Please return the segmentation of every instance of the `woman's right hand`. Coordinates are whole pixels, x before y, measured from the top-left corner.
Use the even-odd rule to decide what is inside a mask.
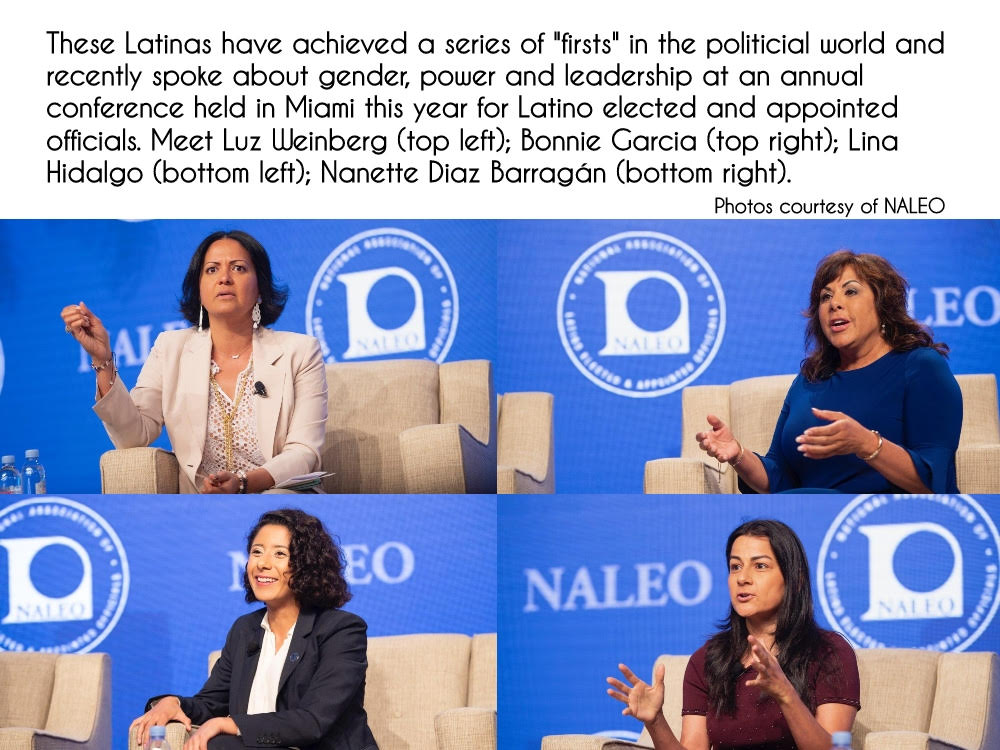
[[[78,305],[65,306],[61,312],[67,332],[71,333],[93,360],[99,362],[105,362],[111,359],[112,353],[109,334],[98,317],[81,301]]]
[[[183,723],[186,730],[191,731],[191,721],[181,708],[180,699],[175,696],[164,696],[147,712],[133,721],[132,726],[136,728],[138,746],[143,747],[148,740],[149,728],[155,726],[164,726],[171,721],[179,721]]]
[[[741,449],[739,442],[737,441],[728,425],[714,415],[708,415],[707,420],[712,429],[707,431],[696,433],[696,438],[701,449],[721,462],[730,462],[738,457]]]
[[[631,716],[648,725],[662,715],[664,699],[664,680],[665,668],[663,664],[657,664],[654,670],[653,685],[649,685],[640,679],[625,664],[618,664],[619,669],[627,680],[628,684],[609,676],[606,681],[615,689],[608,688],[607,694],[627,705],[622,714]]]

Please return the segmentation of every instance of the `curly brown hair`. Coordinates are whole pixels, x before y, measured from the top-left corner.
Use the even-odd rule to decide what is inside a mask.
[[[811,383],[831,377],[840,366],[840,354],[823,333],[819,316],[820,298],[823,288],[839,277],[845,267],[853,266],[862,281],[873,289],[877,317],[884,328],[882,335],[895,352],[903,352],[922,347],[929,347],[946,357],[949,350],[947,344],[935,341],[930,331],[910,316],[906,309],[908,283],[888,261],[877,255],[865,253],[858,254],[845,249],[833,253],[822,259],[817,267],[810,292],[809,307],[803,314],[808,320],[805,336],[807,355],[800,365],[802,375]]]
[[[289,530],[291,537],[289,548],[289,563],[291,574],[289,585],[299,606],[321,609],[338,608],[344,605],[352,596],[344,575],[344,559],[342,551],[319,519],[299,509],[288,508],[264,512],[247,535],[247,554],[260,529],[267,525],[281,525]],[[244,571],[245,600],[249,603],[257,601],[250,584],[249,575]]]

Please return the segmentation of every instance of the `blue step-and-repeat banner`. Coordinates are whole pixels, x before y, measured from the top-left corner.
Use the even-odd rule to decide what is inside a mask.
[[[339,540],[348,564],[346,575],[354,597],[344,608],[366,619],[369,637],[425,632],[473,633],[496,632],[496,498],[460,496],[217,497],[85,496],[13,497],[0,508],[0,650],[106,651],[112,658],[112,705],[114,748],[125,747],[129,722],[141,713],[147,697],[168,692],[193,695],[207,678],[207,654],[221,647],[234,619],[261,606],[245,604],[242,578],[246,557],[246,534],[263,511],[292,504],[318,516]]]
[[[688,385],[725,384],[743,378],[796,372],[804,355],[804,311],[817,261],[838,249],[879,254],[891,261],[911,285],[910,312],[952,348],[949,362],[954,373],[1000,373],[1000,221],[620,221],[504,221],[498,227],[498,289],[500,334],[496,376],[498,391],[542,390],[555,393],[556,484],[558,492],[641,492],[645,461],[680,454],[681,390]]]
[[[691,654],[706,641],[729,610],[725,542],[730,532],[746,520],[772,517],[791,525],[803,542],[811,566],[816,619],[822,628],[840,630],[858,647],[901,647],[939,650],[1000,651],[998,568],[1000,504],[999,496],[719,496],[561,495],[544,498],[505,497],[499,504],[499,603],[500,653],[499,716],[500,746],[508,750],[537,750],[544,734],[606,732],[625,737],[642,729],[636,720],[621,715],[621,704],[606,696],[605,676],[617,675],[617,664],[623,662],[648,681],[658,654]]]
[[[20,465],[26,449],[39,448],[51,492],[100,492],[98,459],[112,444],[91,409],[95,386],[87,355],[64,331],[59,315],[64,306],[84,301],[103,321],[110,334],[122,378],[131,388],[158,333],[188,326],[178,311],[181,282],[195,248],[206,235],[221,229],[242,229],[257,238],[269,253],[275,278],[289,288],[288,304],[273,328],[311,334],[320,340],[327,362],[399,357],[437,360],[496,359],[496,221],[296,221],[202,220],[196,221],[0,221],[0,454],[15,454]]]

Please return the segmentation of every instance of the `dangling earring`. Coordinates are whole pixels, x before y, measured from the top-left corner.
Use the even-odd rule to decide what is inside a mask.
[[[203,329],[202,322],[203,324],[203,314],[204,310],[203,306],[199,305],[199,315],[198,328],[199,334]]]
[[[261,319],[260,302],[259,298],[252,309],[251,318],[253,322],[253,327],[255,330],[259,328],[259,326]]]
[[[881,333],[884,338],[886,334],[886,324],[882,322],[881,327]]]

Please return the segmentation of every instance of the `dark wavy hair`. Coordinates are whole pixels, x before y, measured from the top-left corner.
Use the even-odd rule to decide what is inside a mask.
[[[194,326],[198,325],[201,304],[200,293],[200,281],[206,254],[210,246],[216,241],[226,238],[235,240],[248,252],[256,273],[258,291],[260,296],[261,326],[268,326],[275,322],[280,316],[287,301],[288,293],[287,287],[277,284],[273,276],[268,254],[260,242],[247,233],[239,230],[213,232],[200,242],[191,259],[182,283],[180,303],[180,311],[186,320]],[[202,325],[207,328],[210,323],[205,315]]]
[[[273,524],[286,527],[290,533],[289,563],[291,574],[289,585],[299,606],[321,609],[339,608],[352,598],[344,574],[344,558],[341,550],[319,519],[298,509],[287,508],[265,512],[247,534],[247,550],[248,556],[254,539],[262,527]],[[249,603],[257,600],[252,590],[248,574],[244,571],[245,600]]]
[[[906,310],[908,283],[888,261],[874,254],[857,254],[849,250],[840,250],[822,259],[817,267],[810,292],[809,307],[803,314],[808,320],[805,336],[807,355],[800,364],[801,372],[808,381],[815,382],[831,377],[840,366],[840,354],[823,333],[819,317],[820,297],[823,288],[839,277],[845,267],[853,266],[862,281],[873,289],[877,318],[884,327],[883,337],[895,351],[902,352],[921,347],[929,347],[946,356],[950,348],[942,342],[935,342],[930,331],[911,317]]]
[[[802,543],[792,529],[780,521],[764,519],[746,522],[734,530],[728,537],[725,554],[727,567],[734,542],[739,536],[767,537],[775,556],[775,560],[784,578],[785,592],[778,611],[775,635],[776,657],[782,669],[806,705],[814,709],[808,671],[814,660],[826,658],[830,650],[813,616],[813,603],[809,565]],[[736,685],[745,668],[741,662],[747,651],[748,628],[745,621],[730,604],[729,616],[719,623],[720,631],[708,641],[705,666],[709,705],[717,715],[734,715],[736,707]]]

